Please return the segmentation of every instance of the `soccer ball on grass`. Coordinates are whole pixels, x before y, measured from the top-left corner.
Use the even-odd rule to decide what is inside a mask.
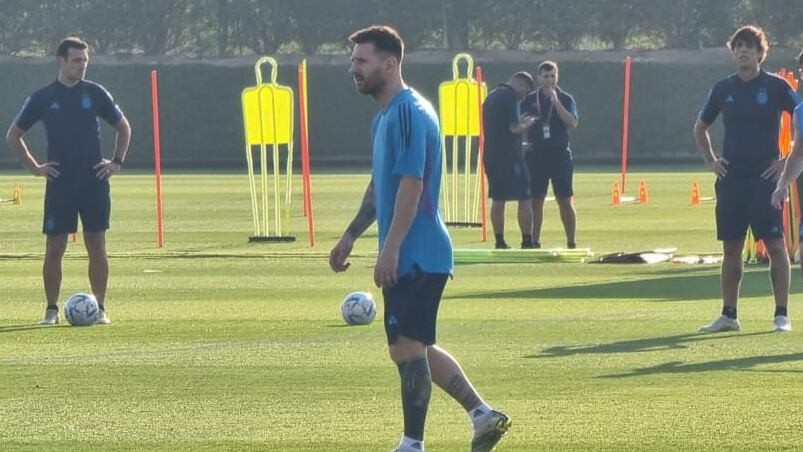
[[[371,294],[366,292],[354,292],[347,295],[344,299],[341,306],[341,310],[343,318],[348,325],[366,325],[371,323],[374,319],[376,315],[376,304]]]
[[[65,317],[70,324],[74,326],[84,326],[93,324],[96,316],[99,310],[99,307],[96,299],[93,295],[84,293],[77,293],[70,296],[66,302],[64,308],[64,313]]]

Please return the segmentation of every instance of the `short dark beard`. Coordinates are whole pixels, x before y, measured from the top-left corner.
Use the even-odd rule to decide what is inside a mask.
[[[384,88],[385,84],[386,84],[384,80],[380,80],[376,83],[372,85],[367,83],[367,79],[363,79],[363,88],[361,91],[358,87],[358,90],[361,94],[368,95],[375,98]]]

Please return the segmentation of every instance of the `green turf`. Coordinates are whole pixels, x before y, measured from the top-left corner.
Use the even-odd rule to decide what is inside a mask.
[[[397,371],[387,358],[381,321],[366,327],[344,327],[338,313],[340,298],[353,290],[371,290],[375,230],[357,244],[351,270],[336,276],[327,268],[327,253],[357,208],[368,176],[330,174],[314,178],[318,246],[310,249],[299,201],[291,219],[299,240],[293,244],[248,244],[252,224],[245,176],[169,173],[164,176],[166,248],[156,249],[153,177],[127,174],[115,177],[112,228],[108,234],[111,272],[108,304],[112,325],[82,328],[34,326],[43,312],[41,210],[42,181],[21,173],[0,173],[0,197],[9,196],[14,181],[22,183],[22,207],[0,206],[0,439],[0,450],[341,451],[389,451],[399,439],[401,425]],[[498,451],[611,450],[793,450],[803,445],[803,384],[801,333],[769,334],[772,309],[766,266],[747,267],[740,310],[743,333],[699,336],[695,329],[719,313],[718,266],[706,265],[514,264],[460,265],[447,289],[440,313],[439,342],[458,358],[487,401],[510,414],[515,424]],[[708,173],[633,173],[627,184],[631,195],[641,178],[649,184],[650,204],[609,206],[614,173],[595,171],[577,173],[578,244],[599,253],[677,247],[680,253],[716,253],[712,204],[689,206],[691,181],[700,181],[703,196],[711,196],[713,179]],[[468,451],[469,423],[461,409],[440,391],[434,391],[427,427],[427,451]],[[63,294],[88,290],[84,247],[74,243],[64,264]],[[565,246],[555,204],[548,203],[542,241],[547,248]],[[482,248],[479,230],[453,230],[456,247]],[[512,206],[508,216],[508,242],[518,243]],[[802,288],[795,273],[793,293]]]

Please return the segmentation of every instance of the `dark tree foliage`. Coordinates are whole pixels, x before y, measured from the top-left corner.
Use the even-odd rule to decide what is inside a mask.
[[[34,55],[51,54],[56,43],[66,35],[80,35],[89,41],[97,54],[175,55],[199,58],[219,58],[251,54],[296,53],[338,53],[347,50],[346,36],[357,28],[376,23],[387,23],[396,26],[405,38],[409,50],[427,49],[468,50],[502,49],[515,50],[552,50],[654,48],[695,48],[721,45],[732,31],[742,24],[755,23],[767,30],[774,45],[803,46],[803,0],[492,0],[44,0],[0,0],[0,55]]]

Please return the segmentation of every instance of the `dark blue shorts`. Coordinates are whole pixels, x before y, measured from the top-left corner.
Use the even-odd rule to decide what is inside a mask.
[[[544,157],[535,152],[526,152],[525,157],[531,179],[531,192],[534,199],[545,199],[547,194],[549,183],[551,180],[553,193],[556,198],[569,198],[573,196],[573,163],[571,155],[568,151],[561,151],[560,155]]]
[[[485,166],[489,188],[488,192],[491,199],[497,201],[519,201],[531,199],[530,178],[529,172],[523,158],[513,162],[489,162]]]
[[[108,182],[92,181],[91,183],[81,184],[56,184],[52,182],[48,182],[45,194],[43,233],[49,235],[69,234],[77,231],[77,224],[79,215],[84,232],[96,232],[108,230],[111,208],[110,187]]]
[[[439,305],[449,274],[427,273],[414,266],[412,271],[401,278],[392,289],[383,289],[384,307],[384,323],[388,344],[393,344],[402,336],[419,341],[426,345],[433,345],[436,341],[436,322]]]
[[[743,177],[731,177],[716,180],[715,187],[717,199],[716,209],[717,237],[719,241],[726,241],[745,240],[747,228],[751,228],[754,236],[757,240],[783,238],[784,234],[782,211],[774,208],[770,202],[776,183],[757,176]]]

